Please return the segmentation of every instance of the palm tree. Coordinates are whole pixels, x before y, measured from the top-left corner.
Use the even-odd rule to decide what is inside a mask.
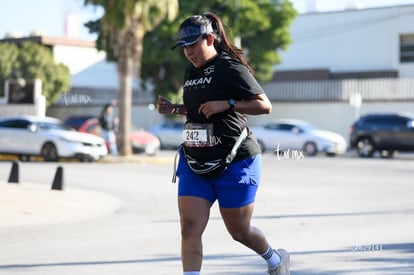
[[[119,79],[119,91],[118,95],[119,117],[120,121],[119,128],[119,138],[118,142],[120,155],[128,156],[132,154],[131,144],[129,140],[131,121],[132,89],[132,78],[134,73],[139,80],[141,75],[141,62],[143,51],[143,41],[145,33],[152,30],[165,19],[172,20],[178,15],[178,0],[85,0],[85,4],[90,4],[104,7],[104,14],[100,20],[99,33],[99,43],[101,49],[110,49],[112,54],[116,61]]]

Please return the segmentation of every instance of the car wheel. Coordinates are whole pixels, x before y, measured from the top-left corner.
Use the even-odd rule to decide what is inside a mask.
[[[375,150],[375,145],[373,141],[369,138],[365,137],[358,140],[356,150],[357,148],[357,152],[360,157],[367,158],[373,157]]]
[[[79,158],[79,161],[83,163],[87,163],[92,162],[95,160],[91,157],[83,157]]]
[[[25,162],[30,162],[31,160],[31,156],[29,155],[19,155],[18,158],[20,161]]]
[[[44,144],[41,150],[41,155],[45,161],[50,162],[55,162],[59,159],[57,150],[56,146],[52,143],[50,142],[48,142]]]
[[[304,146],[303,147],[304,154],[307,156],[315,156],[317,153],[317,147],[315,143],[313,142],[306,142]]]
[[[158,139],[160,144],[160,150],[162,150],[169,149],[161,142],[161,138],[157,136]]]
[[[395,151],[393,150],[382,150],[380,153],[381,158],[393,158],[395,154]]]

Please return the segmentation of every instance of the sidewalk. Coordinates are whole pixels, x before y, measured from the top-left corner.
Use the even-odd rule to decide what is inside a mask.
[[[39,225],[63,223],[75,221],[80,221],[102,216],[115,212],[122,204],[120,200],[113,196],[99,192],[68,188],[63,191],[55,190],[51,190],[49,185],[25,183],[9,183],[0,180],[0,214],[2,221],[0,224],[0,228],[33,225]]]
[[[51,185],[47,184],[36,184],[24,182],[17,183],[8,183],[6,178],[0,180],[0,215],[4,221],[0,223],[0,228],[33,225],[40,225],[62,223],[85,220],[102,216],[112,213],[121,207],[122,203],[118,198],[102,192],[90,191],[71,188],[66,188],[62,191],[56,190],[51,190]],[[143,154],[139,154],[126,157],[124,156],[108,156],[98,162],[103,164],[108,163],[135,163],[137,164],[174,163],[174,152],[162,152],[155,156],[148,156]],[[0,160],[6,161],[8,160],[15,161],[18,157],[10,156],[2,156]]]

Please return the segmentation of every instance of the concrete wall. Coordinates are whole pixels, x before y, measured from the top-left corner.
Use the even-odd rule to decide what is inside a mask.
[[[414,34],[414,5],[401,5],[401,6],[356,10],[304,14],[297,17],[290,27],[292,42],[287,51],[281,51],[282,63],[276,66],[276,70],[297,70],[325,68],[333,72],[394,70],[399,72],[399,77],[414,77],[414,63],[399,63],[399,39],[401,34]]]
[[[12,116],[19,115],[28,115],[41,116],[45,116],[45,104],[45,99],[43,96],[43,101],[41,98],[38,102],[40,103],[30,104],[6,104],[4,105],[0,104],[0,117]]]
[[[0,97],[0,117],[19,115],[26,115],[45,116],[46,112],[46,101],[45,97],[41,93],[41,87],[42,83],[39,79],[32,81],[28,81],[32,83],[34,88],[33,93],[33,97],[30,101],[34,103],[27,103],[9,104],[9,82],[14,83],[19,82],[14,80],[7,80],[5,84],[5,93],[4,97]]]
[[[93,47],[83,47],[67,45],[54,45],[53,50],[53,54],[56,62],[65,64],[69,68],[71,75],[74,75],[101,61],[105,60],[105,52],[99,51]]]

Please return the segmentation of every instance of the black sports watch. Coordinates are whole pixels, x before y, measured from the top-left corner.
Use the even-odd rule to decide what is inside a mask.
[[[231,109],[233,111],[237,103],[236,104],[236,100],[232,99],[230,99],[229,98],[228,103],[230,107],[230,111]]]

